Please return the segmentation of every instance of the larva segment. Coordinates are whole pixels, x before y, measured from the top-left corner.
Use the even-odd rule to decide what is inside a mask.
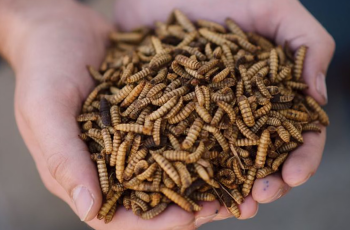
[[[135,154],[131,160],[127,165],[123,173],[123,178],[126,180],[130,180],[133,174],[135,166],[139,161],[145,158],[148,152],[146,148],[143,148],[135,153]]]
[[[281,165],[282,165],[288,156],[288,153],[282,153],[273,161],[272,165],[272,169],[273,171],[277,171],[280,166]]]
[[[120,110],[118,106],[117,105],[113,105],[110,109],[111,119],[112,126],[115,127],[116,125],[121,123],[121,118],[119,110]]]
[[[271,174],[275,172],[276,170],[271,169],[273,168],[267,167],[263,167],[265,168],[258,169],[257,172],[256,177],[257,179],[261,179],[266,177]]]
[[[279,136],[284,142],[288,143],[290,140],[290,133],[282,126],[278,126],[276,132],[277,130],[277,132]]]
[[[100,116],[103,124],[105,126],[110,126],[111,124],[110,107],[109,103],[105,98],[101,98],[101,99],[99,103]]]
[[[270,137],[270,133],[268,130],[264,130],[261,135],[258,147],[256,156],[254,168],[262,168],[264,167],[267,155],[267,151],[270,143],[271,142]]]
[[[196,162],[200,159],[205,150],[205,146],[203,141],[200,141],[200,142],[195,152],[194,152],[190,154],[186,157],[186,163],[188,164]]]
[[[174,96],[176,97],[172,97],[171,99],[158,109],[150,114],[148,117],[151,121],[153,121],[162,117],[173,108],[173,107],[176,103],[178,99],[178,97]]]
[[[125,167],[125,164],[126,154],[130,144],[128,140],[127,142],[126,139],[119,147],[117,155],[116,166],[116,177],[120,183],[123,183],[124,180],[123,175]]]
[[[265,115],[261,117],[260,117],[256,122],[254,126],[250,129],[253,133],[257,133],[267,122],[269,118],[269,117]]]
[[[206,102],[206,99],[203,92],[201,87],[197,85],[195,88],[195,92],[196,98],[198,102],[198,103],[200,106],[204,106]]]
[[[255,120],[251,110],[251,108],[247,98],[243,95],[238,98],[238,104],[244,123],[249,127],[251,127],[255,125]]]
[[[107,224],[112,221],[113,218],[116,212],[117,208],[117,204],[114,204],[111,209],[110,209],[108,213],[105,217],[104,223],[105,222]]]
[[[150,165],[145,171],[140,174],[139,174],[136,176],[138,180],[143,181],[149,178],[154,174],[157,169],[157,163],[154,163]]]
[[[97,218],[101,220],[101,219],[105,218],[108,213],[113,206],[114,205],[116,204],[117,200],[121,197],[122,193],[123,192],[116,192],[112,198],[105,201],[105,203],[104,203],[99,211]]]
[[[100,154],[97,157],[96,161],[99,177],[100,184],[103,194],[107,194],[109,190],[109,184],[107,168],[105,160],[105,157]]]
[[[206,28],[202,28],[198,29],[198,31],[203,37],[215,44],[221,46],[225,44],[229,46],[231,50],[232,50],[236,51],[238,48],[239,47],[235,44],[227,40],[218,34],[211,31]]]
[[[195,26],[193,24],[180,10],[176,9],[174,11],[174,15],[176,19],[176,20],[186,31],[191,32],[196,30]]]
[[[237,119],[236,122],[236,124],[241,133],[246,137],[253,140],[259,140],[259,137],[249,129],[241,119]]]
[[[229,145],[226,139],[222,133],[215,127],[207,125],[204,125],[203,128],[205,130],[213,134],[213,135],[225,153],[229,151]]]
[[[259,144],[259,140],[255,140],[247,138],[242,138],[244,139],[237,139],[235,143],[236,146],[252,146],[257,145]]]
[[[308,123],[310,124],[306,124],[302,126],[302,130],[303,132],[307,131],[311,131],[321,133],[321,129],[319,125],[315,123]]]
[[[248,40],[248,39],[246,35],[240,27],[230,18],[226,18],[225,21],[225,23],[228,28],[228,30],[234,34],[235,34],[246,40]]]
[[[191,175],[186,166],[186,165],[181,162],[174,162],[173,164],[178,172],[180,176],[181,184],[181,194],[183,194],[186,189],[190,186],[192,182],[191,177]]]
[[[183,48],[187,47],[192,49],[192,47],[188,47],[189,44],[196,38],[198,33],[196,32],[198,31],[192,31],[192,32],[185,34],[182,41],[175,47],[179,48]]]
[[[237,204],[233,201],[232,201],[231,205],[228,207],[227,208],[228,210],[234,217],[239,218],[241,215],[241,213]]]
[[[203,192],[204,193],[197,192],[193,192],[190,197],[194,200],[199,201],[212,201],[216,200],[216,196],[211,193],[207,192],[209,193]]]
[[[250,81],[248,74],[247,76],[247,71],[245,67],[243,66],[245,65],[240,65],[239,67],[239,71],[241,75],[241,78],[243,82],[244,88],[247,94],[252,95],[253,93],[252,94],[252,90],[251,79]]]
[[[191,203],[187,201],[184,197],[177,193],[165,187],[162,187],[160,190],[164,195],[172,201],[177,204],[186,211],[190,212],[193,211]]]
[[[258,88],[262,95],[269,99],[273,97],[271,95],[270,93],[266,87],[264,83],[262,78],[260,77],[256,77],[256,84]]]
[[[162,155],[167,159],[170,161],[186,161],[186,160],[190,153],[188,151],[180,150],[165,150]]]
[[[112,152],[112,140],[109,132],[108,129],[104,128],[105,129],[102,129],[101,133],[103,140],[106,151],[106,154],[111,154]]]
[[[128,105],[132,104],[142,91],[144,87],[146,82],[144,81],[143,81],[139,83],[130,93],[123,101],[120,106],[123,107],[130,106]]]
[[[162,118],[157,118],[159,119],[155,120],[154,125],[152,131],[152,136],[154,141],[157,147],[158,146],[159,146],[161,142],[161,128]]]
[[[123,87],[117,94],[113,95],[106,95],[105,97],[110,103],[114,105],[118,104],[122,101],[130,94],[134,87],[135,86],[129,85],[127,85]]]
[[[255,111],[254,116],[256,118],[258,118],[262,116],[267,115],[270,111],[272,107],[272,106],[271,102],[268,102],[268,103],[257,110]]]
[[[219,61],[218,59],[211,59],[210,61],[200,67],[197,72],[202,75],[205,74],[217,65],[218,65]]]
[[[278,55],[276,49],[272,49],[270,52],[269,60],[270,66],[270,80],[273,82],[275,82],[277,77],[278,69]]]
[[[249,169],[247,173],[247,177],[243,184],[242,193],[243,196],[246,197],[248,196],[250,192],[254,182],[256,176],[257,170],[257,169],[253,167]]]
[[[164,157],[158,154],[153,153],[152,155],[154,159],[158,164],[169,176],[176,184],[177,186],[181,186],[181,182],[180,177],[178,173],[172,164]]]
[[[191,126],[189,131],[186,137],[182,143],[181,146],[183,149],[190,149],[193,145],[194,143],[197,139],[201,131],[203,126],[203,122],[201,118],[196,118],[192,125]]]
[[[252,65],[247,71],[247,75],[248,75],[250,79],[255,75],[263,68],[267,66],[268,62],[265,60],[261,61],[260,61]]]
[[[291,136],[297,140],[298,142],[303,143],[303,138],[300,131],[290,122],[288,121],[284,121],[283,124],[283,126],[287,129]]]
[[[141,216],[142,219],[149,220],[154,218],[160,214],[167,208],[168,204],[166,203],[161,203],[155,206],[154,207],[154,208],[142,213]]]
[[[326,113],[312,97],[308,96],[306,96],[306,102],[309,107],[319,115],[319,118],[318,118],[321,124],[325,125],[323,126],[328,126],[329,124],[329,119],[327,114]]]
[[[175,58],[175,59],[177,62],[179,64],[190,69],[195,70],[199,69],[201,66],[201,64],[197,61],[187,57],[183,55],[177,55]]]
[[[308,114],[309,113],[298,111],[299,110],[288,109],[284,110],[279,110],[279,113],[286,117],[288,119],[300,122],[307,122],[311,119],[310,118]]]
[[[151,60],[149,66],[150,69],[155,71],[162,67],[168,63],[172,61],[172,56],[169,54],[165,52],[163,52],[156,54]],[[164,79],[166,75],[166,73],[165,72]]]
[[[209,123],[211,122],[212,118],[212,117],[208,111],[202,106],[200,106],[197,102],[195,105],[195,109],[198,115],[202,118],[204,122]]]
[[[307,50],[307,47],[303,45],[301,46],[300,46],[296,52],[295,57],[295,64],[293,70],[293,75],[295,80],[299,81],[301,77],[303,70],[304,66],[304,62]]]
[[[283,144],[280,148],[278,148],[279,153],[280,152],[289,152],[295,149],[296,147],[297,149],[298,144],[295,142],[289,141],[291,142]]]
[[[120,124],[116,125],[115,129],[120,131],[127,132],[132,132],[142,134],[143,132],[144,126],[136,124],[132,124],[126,123],[128,124]]]

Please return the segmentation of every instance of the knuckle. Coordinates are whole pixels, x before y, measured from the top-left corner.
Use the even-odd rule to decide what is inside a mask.
[[[67,180],[68,178],[68,174],[67,176],[68,170],[67,171],[68,163],[68,158],[59,152],[55,152],[57,153],[54,153],[47,158],[47,166],[49,171],[54,179],[58,181],[60,183]]]
[[[336,45],[335,40],[329,33],[327,33],[326,40],[327,45],[329,46],[332,52],[336,51],[335,50]]]

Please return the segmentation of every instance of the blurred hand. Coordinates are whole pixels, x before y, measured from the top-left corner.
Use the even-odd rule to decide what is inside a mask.
[[[320,104],[324,104],[328,101],[325,80],[326,71],[334,53],[335,44],[333,39],[316,19],[296,0],[219,0],[215,1],[205,0],[182,0],[172,1],[150,0],[146,1],[138,0],[130,0],[128,1],[117,1],[115,19],[120,27],[127,30],[143,24],[151,25],[157,20],[164,21],[173,8],[178,8],[193,20],[200,19],[212,20],[223,24],[226,17],[231,17],[246,31],[253,31],[267,37],[281,45],[288,41],[294,52],[300,45],[305,45],[309,48],[307,53],[303,75],[304,80],[309,86],[307,93],[314,97]],[[287,193],[291,187],[296,187],[306,182],[316,171],[321,160],[326,138],[326,129],[322,128],[321,134],[311,132],[304,134],[304,144],[290,154],[283,167],[282,172],[271,175],[263,179],[257,179],[253,187],[252,194],[253,200],[259,203],[269,203],[279,198]],[[248,202],[240,206],[242,213],[242,219],[252,217],[257,211],[257,205],[248,197]],[[208,215],[208,219],[198,218],[198,225],[211,221],[231,217],[223,206],[217,215]]]
[[[85,145],[77,136],[80,132],[74,117],[79,114],[82,102],[93,87],[93,82],[86,70],[86,64],[97,66],[102,61],[110,25],[89,9],[68,0],[61,1],[37,0],[35,1],[13,1],[14,10],[7,14],[13,20],[8,20],[6,37],[0,37],[1,51],[15,70],[17,78],[15,101],[16,117],[20,131],[36,163],[38,170],[45,185],[49,190],[70,205],[80,218],[96,229],[175,229],[192,229],[212,220],[224,219],[230,216],[218,202],[203,203],[203,211],[194,214],[188,213],[174,205],[169,208],[158,218],[146,222],[123,209],[119,209],[113,221],[107,225],[95,218],[102,202],[96,170]],[[129,29],[140,24],[152,24],[154,20],[164,20],[172,9],[176,7],[189,14],[192,19],[205,18],[223,23],[226,16],[232,16],[245,30],[254,31],[274,39],[281,44],[288,40],[294,50],[301,45],[309,46],[304,73],[304,78],[310,86],[309,93],[322,103],[326,103],[326,92],[324,76],[334,50],[334,41],[317,21],[296,0],[222,0],[218,1],[200,0],[184,1],[130,0],[117,2],[116,11],[116,18],[121,27]],[[315,172],[320,162],[325,140],[325,129],[321,134],[308,133],[305,137],[305,144],[292,153],[283,167],[282,175],[273,175],[261,180],[256,181],[252,193],[240,207],[243,219],[254,216],[257,211],[257,202],[264,203],[271,202],[286,193],[290,187],[302,184]]]

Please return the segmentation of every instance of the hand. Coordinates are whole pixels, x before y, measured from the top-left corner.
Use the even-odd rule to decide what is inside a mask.
[[[92,89],[94,84],[86,69],[87,64],[97,67],[103,59],[108,34],[113,28],[93,11],[72,1],[48,1],[36,0],[27,5],[27,0],[19,1],[7,5],[4,15],[7,22],[6,27],[7,36],[0,37],[0,50],[13,67],[16,73],[15,112],[19,129],[34,159],[41,177],[48,190],[66,202],[79,217],[95,229],[171,229],[176,226],[194,224],[194,214],[186,212],[174,205],[169,208],[158,218],[149,221],[143,220],[122,208],[118,210],[112,222],[107,225],[103,222],[95,218],[102,203],[102,196],[97,175],[96,167],[89,157],[89,153],[84,142],[77,137],[80,131],[75,118],[80,112],[83,101]],[[204,204],[205,209],[196,216],[207,216],[208,212],[219,209],[219,203]],[[0,0],[0,8],[5,9],[2,5]]]
[[[312,15],[303,7],[299,1],[293,0],[221,0],[217,1],[201,0],[185,0],[169,1],[151,0],[147,1],[137,0],[117,1],[115,19],[121,28],[128,29],[144,24],[152,25],[155,20],[164,21],[173,8],[178,8],[193,20],[200,19],[212,20],[223,24],[226,17],[231,17],[246,31],[254,31],[275,41],[282,46],[286,40],[294,51],[301,45],[305,45],[309,48],[307,53],[303,75],[304,80],[309,86],[307,93],[314,97],[321,104],[325,104],[327,100],[327,95],[325,81],[326,72],[335,48],[334,40]],[[287,193],[291,187],[296,187],[306,182],[316,171],[321,160],[326,138],[326,130],[323,126],[321,134],[315,133],[304,133],[304,144],[296,150],[291,153],[284,165],[281,173],[276,173],[265,178],[256,180],[252,192],[253,202],[249,196],[246,203],[240,206],[243,219],[254,216],[257,211],[257,205],[255,201],[259,203],[269,203],[279,198]],[[213,217],[214,212],[207,214],[216,220],[230,217],[223,206],[217,216]],[[199,223],[210,222],[210,218]]]

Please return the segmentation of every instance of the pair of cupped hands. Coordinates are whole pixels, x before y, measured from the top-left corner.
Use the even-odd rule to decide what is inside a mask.
[[[15,113],[20,132],[34,159],[42,180],[48,190],[66,202],[80,218],[95,229],[153,229],[193,229],[208,222],[232,217],[217,201],[202,203],[203,209],[196,213],[188,213],[173,205],[158,217],[152,220],[143,220],[122,208],[118,210],[112,222],[107,225],[95,218],[102,202],[102,197],[95,165],[90,159],[88,150],[84,142],[77,137],[80,131],[75,118],[80,112],[82,103],[94,86],[94,82],[87,72],[86,65],[92,65],[97,68],[103,59],[108,40],[108,35],[114,26],[91,9],[71,0],[56,1],[52,0],[16,0],[12,1],[0,0],[0,14],[3,19],[0,26],[0,51],[16,72]],[[307,93],[314,97],[321,105],[327,102],[325,75],[335,48],[334,40],[313,16],[296,0],[187,0],[120,0],[116,2],[114,19],[119,28],[128,30],[141,25],[152,25],[155,20],[165,20],[173,8],[179,8],[192,19],[207,19],[223,23],[226,17],[231,17],[246,31],[254,31],[273,40],[282,45],[287,40],[294,51],[301,45],[306,45],[308,49],[303,74],[304,79],[309,86]],[[246,219],[255,216],[258,210],[258,203],[268,203],[276,200],[286,194],[290,189],[306,182],[316,171],[320,163],[325,142],[326,130],[322,127],[322,133],[308,133],[304,135],[304,144],[290,154],[281,172],[256,181],[251,193],[240,207],[241,213],[240,219]]]

